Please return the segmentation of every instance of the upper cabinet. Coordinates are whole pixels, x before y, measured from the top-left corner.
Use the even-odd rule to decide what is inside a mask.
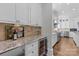
[[[40,26],[42,26],[42,15],[41,4],[39,3],[1,3],[0,6],[0,22],[11,23],[16,23],[17,20],[20,24],[27,25]]]
[[[38,26],[42,26],[42,9],[41,4],[38,4]]]
[[[16,6],[15,10],[16,8],[16,20],[17,20],[21,23],[19,24],[28,25],[29,23],[29,4],[27,3],[28,4],[24,3],[17,3]]]
[[[0,3],[0,22],[9,23],[14,23],[15,21],[15,4],[11,3]]]
[[[31,3],[29,8],[30,14],[30,24],[36,26],[41,26],[42,25],[41,21],[42,23],[42,15],[41,4],[35,3]]]

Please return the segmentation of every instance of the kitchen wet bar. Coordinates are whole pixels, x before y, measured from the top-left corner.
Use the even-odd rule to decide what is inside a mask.
[[[9,37],[8,35],[12,35],[12,32],[11,31],[13,30],[11,29],[13,27],[12,24],[9,24],[10,25],[4,23],[0,24],[0,26],[2,28],[2,30],[5,30],[1,33],[4,34],[3,36],[8,39],[0,40],[0,54],[3,55],[5,53],[9,51],[11,51],[14,50],[22,46],[30,44],[32,42],[38,40],[41,38],[41,27],[38,27],[38,26],[28,26],[28,25],[27,26],[23,26],[22,31],[23,31],[22,33],[19,34],[19,33],[17,35],[19,35],[19,37],[17,36],[17,39],[16,40],[13,40],[13,37]],[[36,33],[36,34],[33,34],[33,33]],[[37,30],[35,31],[35,29]],[[5,25],[8,25],[8,26]],[[20,28],[20,27],[17,27]],[[8,27],[6,28],[6,27]],[[30,30],[30,29],[32,29]],[[38,32],[39,31],[39,33]],[[20,35],[20,34],[22,34]],[[28,35],[30,35],[28,36]],[[12,26],[12,27],[11,27]],[[33,28],[33,29],[32,28]],[[37,29],[36,28],[37,28]],[[0,38],[1,39],[1,38]],[[2,39],[3,39],[3,38]]]

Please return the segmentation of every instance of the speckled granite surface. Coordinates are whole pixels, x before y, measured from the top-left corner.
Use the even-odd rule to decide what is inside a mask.
[[[12,41],[14,40],[12,40],[0,41],[0,54],[7,51],[18,47],[23,45],[31,43],[40,39],[41,38],[43,38],[41,36],[38,36],[34,37],[22,38]]]

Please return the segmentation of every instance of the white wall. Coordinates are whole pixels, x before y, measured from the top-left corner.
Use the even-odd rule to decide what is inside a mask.
[[[47,36],[48,40],[48,55],[50,55],[49,52],[50,54],[51,42],[52,30],[51,32],[52,28],[52,3],[45,3],[43,4],[42,5],[42,10],[43,22],[42,32],[43,36]]]
[[[70,23],[70,28],[77,28],[79,30],[78,24],[79,20],[79,18],[77,17],[75,18],[70,18],[70,22],[69,25]],[[79,32],[70,32],[70,37],[73,37],[73,39],[75,42],[78,48],[79,46]]]

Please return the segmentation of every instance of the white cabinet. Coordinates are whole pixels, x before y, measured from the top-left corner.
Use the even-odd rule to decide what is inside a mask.
[[[20,23],[20,24],[27,25],[41,26],[42,26],[42,12],[41,8],[42,10],[41,5],[40,3],[28,3],[30,4],[26,3],[8,3],[10,4],[6,3],[2,3],[1,5],[0,3],[0,22],[11,23],[15,23],[17,19]]]
[[[29,14],[30,18],[30,25],[36,25],[36,10],[35,5],[31,3],[29,7],[30,15]]]
[[[25,55],[28,56],[38,56],[38,41],[34,41],[36,42],[33,42],[29,44],[25,45]]]
[[[52,33],[52,37],[51,44],[52,46],[51,47],[55,45],[55,44],[58,40],[58,36],[57,38],[58,34],[59,33]]]
[[[41,4],[35,3],[28,3],[30,4],[24,3],[20,3],[16,4],[16,20],[19,20],[21,24],[28,25],[38,26],[42,26],[42,15]]]
[[[41,4],[38,4],[37,8],[38,10],[38,14],[37,18],[39,18],[37,20],[38,26],[42,26],[42,9]]]
[[[41,21],[42,23],[42,13],[41,8],[41,4],[35,3],[31,3],[30,6],[30,24],[36,26],[41,26],[42,25]]]
[[[6,22],[10,23],[14,23],[15,21],[15,4],[13,3],[0,3],[0,22],[2,22],[6,23]]]
[[[16,6],[16,20],[19,20],[20,24],[28,25],[29,23],[29,4],[23,3],[17,3]]]
[[[18,56],[24,54],[24,50],[25,46],[21,46],[21,47],[16,48],[12,50],[6,52],[2,54],[0,54],[0,56]]]
[[[72,19],[71,17],[69,24],[71,29],[72,28],[77,28],[78,30],[78,21],[79,23],[78,19],[74,18]]]

